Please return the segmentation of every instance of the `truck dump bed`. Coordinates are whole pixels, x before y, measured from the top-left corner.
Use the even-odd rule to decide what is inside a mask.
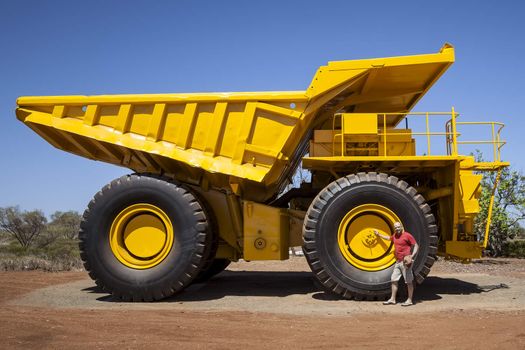
[[[223,93],[26,97],[18,98],[17,117],[55,147],[88,158],[124,166],[139,172],[161,173],[189,183],[209,185],[242,191],[245,198],[262,202],[270,198],[285,184],[307,150],[308,140],[312,129],[319,126],[336,112],[376,112],[389,113],[388,125],[396,125],[403,117],[402,113],[409,111],[449,66],[454,60],[454,49],[447,43],[437,54],[332,62],[319,68],[311,84],[306,91],[288,92]],[[265,191],[251,191],[256,188]]]

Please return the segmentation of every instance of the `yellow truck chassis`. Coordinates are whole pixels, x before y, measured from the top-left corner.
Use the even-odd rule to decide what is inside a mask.
[[[252,260],[287,259],[289,248],[301,245],[315,277],[329,290],[346,298],[367,299],[382,298],[388,294],[389,275],[395,261],[392,244],[375,236],[373,229],[391,235],[394,222],[399,221],[415,236],[421,247],[414,266],[417,282],[421,283],[428,273],[438,253],[469,259],[479,257],[487,244],[490,214],[484,238],[473,234],[473,220],[479,209],[481,171],[499,171],[509,164],[501,161],[500,151],[505,142],[500,137],[502,123],[485,121],[489,138],[469,141],[458,129],[476,123],[459,121],[456,111],[412,113],[412,108],[454,61],[454,49],[447,43],[437,54],[332,62],[319,68],[306,91],[275,92],[22,97],[18,99],[17,117],[56,148],[85,157],[130,168],[136,173],[116,180],[97,193],[85,213],[80,232],[80,247],[86,268],[97,283],[124,300],[157,300],[178,292],[193,282],[210,278],[238,259]],[[472,156],[460,154],[458,148],[465,144],[490,144],[494,150],[491,162],[476,162]],[[311,181],[291,190],[289,184],[299,164],[311,171]],[[409,118],[421,120],[425,128],[419,132],[402,126]],[[442,118],[443,131],[432,131],[435,118]],[[416,139],[427,141],[423,155],[417,148]],[[444,152],[435,152],[436,138],[441,138]]]

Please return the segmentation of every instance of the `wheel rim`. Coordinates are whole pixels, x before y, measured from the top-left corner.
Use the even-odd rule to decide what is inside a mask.
[[[380,234],[390,236],[393,232],[393,224],[396,222],[401,222],[397,215],[389,209],[381,205],[375,204],[365,204],[354,208],[347,213],[343,218],[338,229],[338,243],[340,251],[346,260],[355,267],[365,271],[377,271],[382,270],[390,266],[395,262],[393,242],[377,237],[372,230],[377,230]]]
[[[128,267],[136,269],[147,269],[155,266],[162,262],[172,249],[174,240],[173,227],[169,218],[160,208],[150,204],[136,204],[126,208],[118,214],[114,220],[110,229],[110,243],[111,249],[116,258],[123,264]]]

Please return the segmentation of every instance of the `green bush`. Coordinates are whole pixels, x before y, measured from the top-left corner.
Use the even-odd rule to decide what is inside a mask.
[[[8,271],[31,270],[60,271],[81,270],[83,267],[79,251],[77,239],[60,238],[44,247],[35,247],[23,248],[17,241],[13,240],[6,242],[0,246],[0,270]]]
[[[79,213],[73,211],[57,212],[51,215],[50,223],[42,212],[37,210],[31,212],[23,211],[16,207],[0,208],[0,270],[34,270],[39,269],[47,271],[55,271],[78,270],[83,269],[78,246],[78,234],[81,217]]]
[[[525,258],[525,240],[515,240],[511,241],[508,241],[503,244],[502,255],[508,257],[521,258]]]

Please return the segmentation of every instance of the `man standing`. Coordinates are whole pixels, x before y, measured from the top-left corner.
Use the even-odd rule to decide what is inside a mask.
[[[377,230],[373,230],[375,234],[383,239],[393,241],[394,245],[394,253],[396,260],[391,278],[391,285],[392,293],[390,299],[382,303],[385,305],[396,305],[396,296],[398,289],[398,282],[402,275],[407,286],[408,294],[407,300],[400,305],[405,306],[414,305],[412,300],[414,287],[413,284],[414,276],[412,270],[413,261],[418,251],[419,247],[414,237],[409,233],[404,231],[403,225],[399,222],[394,222],[394,235],[390,236],[381,235]],[[413,251],[411,251],[412,245],[413,247]]]

